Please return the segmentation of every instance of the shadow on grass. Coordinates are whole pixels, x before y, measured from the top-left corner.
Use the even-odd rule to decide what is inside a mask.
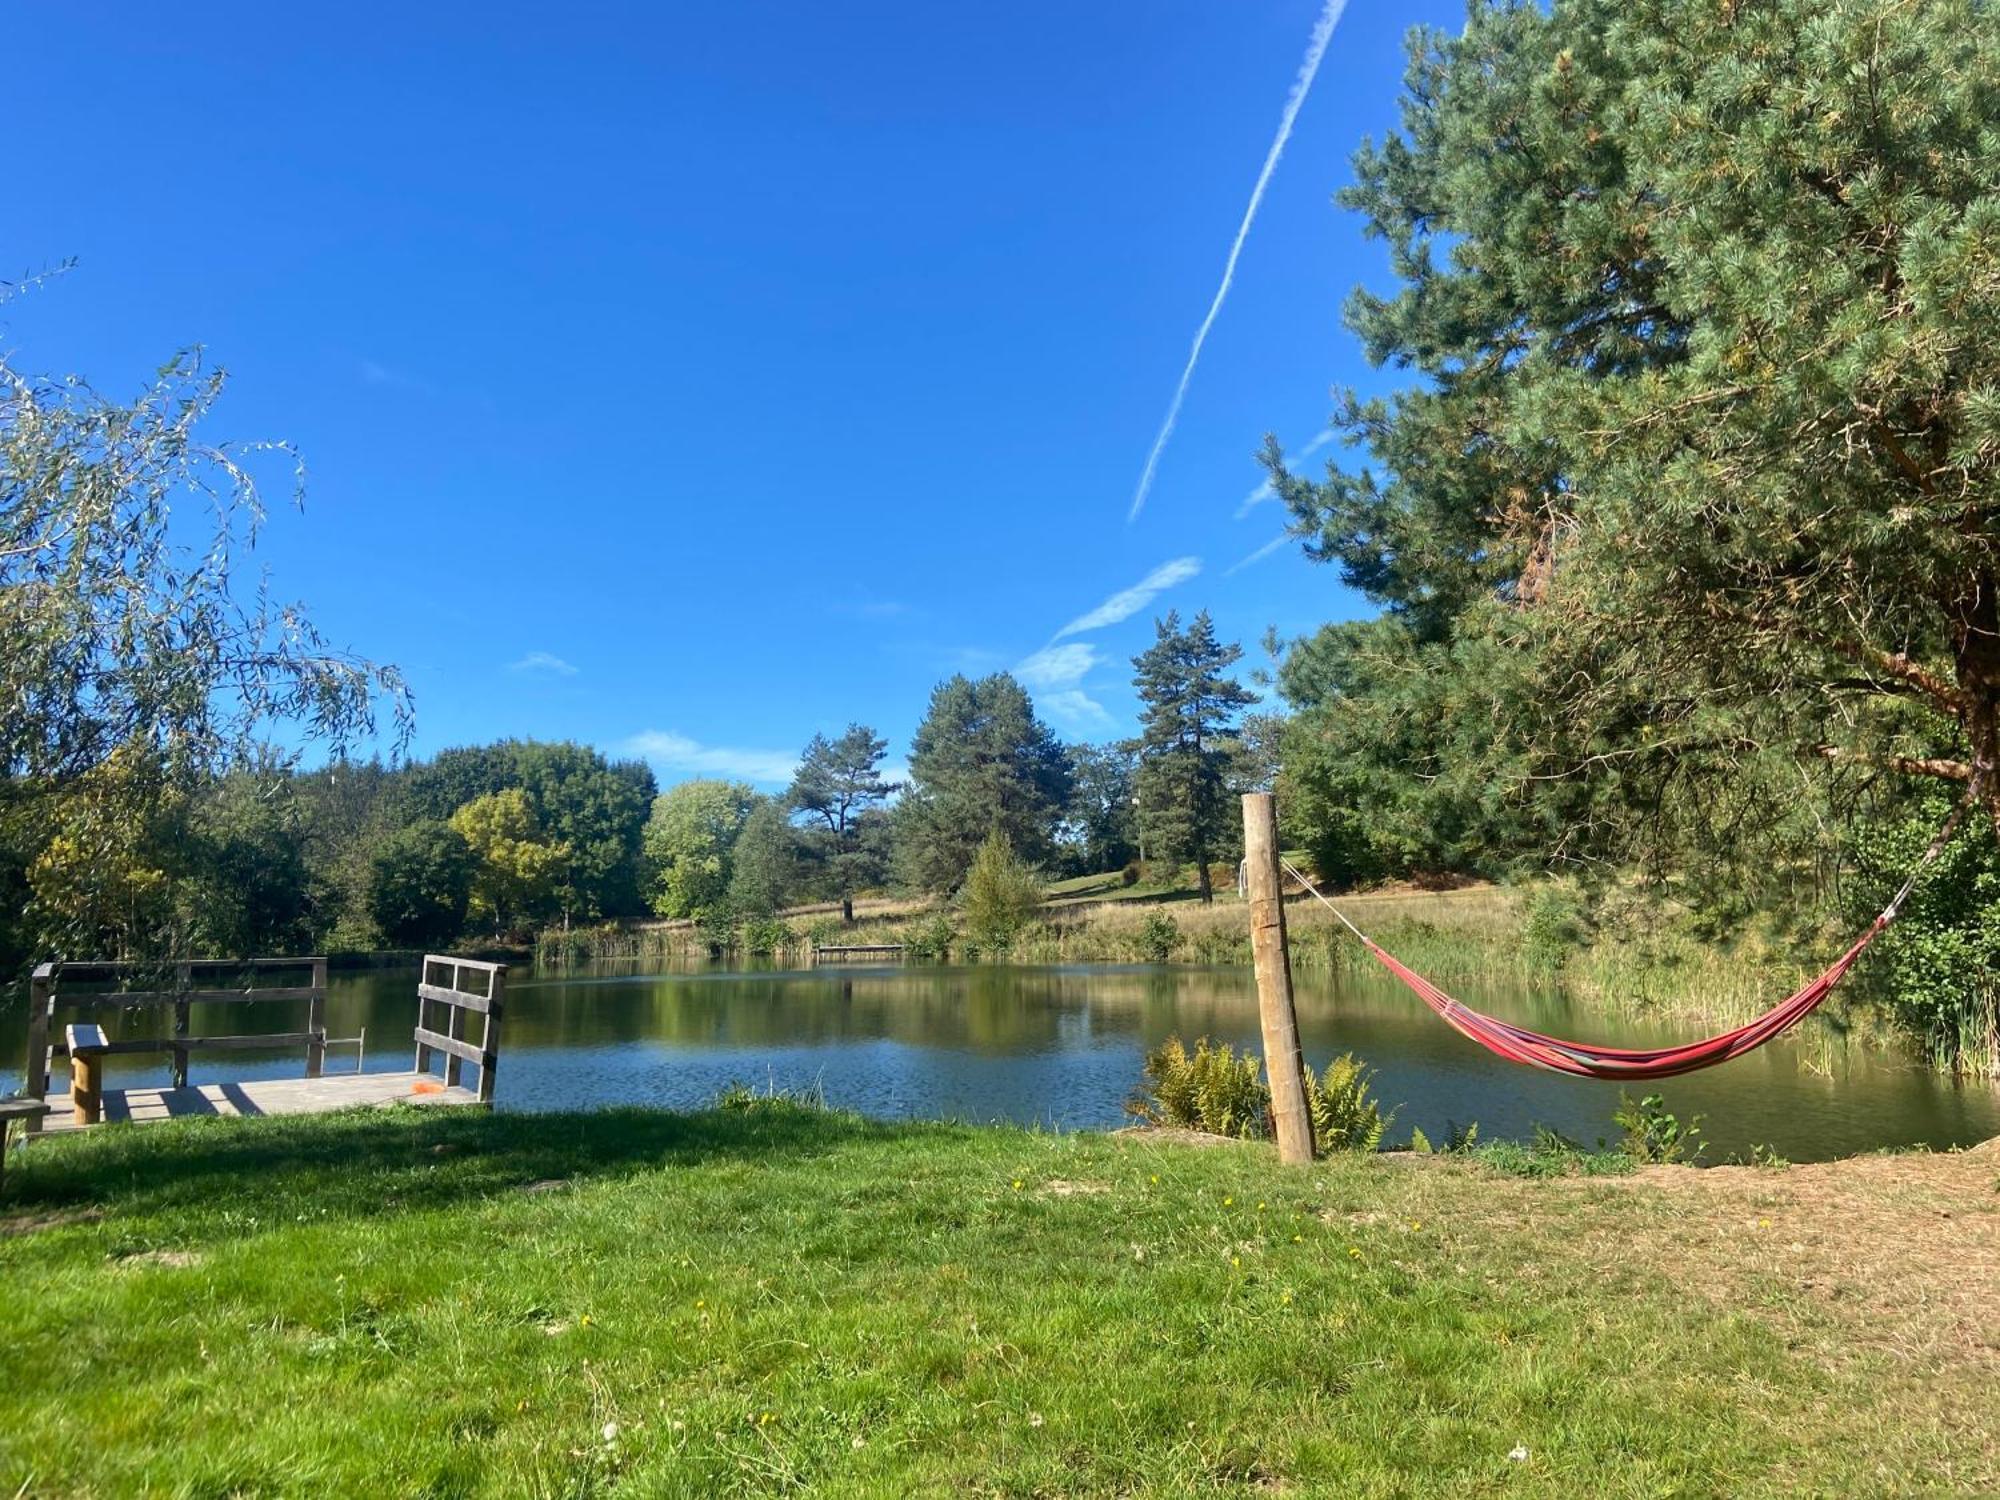
[[[569,1184],[721,1162],[774,1163],[816,1156],[849,1144],[884,1141],[954,1127],[882,1123],[779,1099],[689,1114],[639,1108],[556,1114],[517,1114],[407,1105],[302,1117],[188,1120],[140,1126],[106,1126],[82,1135],[41,1140],[11,1159],[0,1201],[0,1233],[44,1221],[67,1221],[86,1208],[92,1220],[214,1212],[220,1232],[225,1221],[293,1214],[308,1202],[315,1218],[365,1216],[427,1210],[518,1191],[532,1184]]]

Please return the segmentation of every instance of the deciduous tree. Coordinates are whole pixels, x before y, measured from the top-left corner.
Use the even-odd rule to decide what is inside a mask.
[[[648,893],[654,912],[668,918],[699,917],[722,908],[730,891],[735,846],[757,796],[748,784],[698,778],[675,785],[656,798],[644,829],[643,846],[648,872]]]

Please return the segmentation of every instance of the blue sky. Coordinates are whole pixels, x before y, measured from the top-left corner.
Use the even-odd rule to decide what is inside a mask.
[[[1085,740],[1133,732],[1129,661],[1165,608],[1208,609],[1252,654],[1267,625],[1291,635],[1368,608],[1290,545],[1245,564],[1283,529],[1251,457],[1270,429],[1294,452],[1323,431],[1333,384],[1379,385],[1337,317],[1350,286],[1384,278],[1383,253],[1330,200],[1362,135],[1392,126],[1407,25],[1457,22],[1456,8],[1351,0],[1262,204],[1141,515],[1127,520],[1134,492],[1321,9],[1317,0],[899,4],[283,6],[28,7],[8,23],[12,115],[34,126],[10,156],[0,275],[76,258],[74,273],[5,309],[4,345],[22,369],[80,373],[122,395],[178,348],[199,341],[233,376],[210,436],[297,442],[312,471],[304,514],[275,509],[258,558],[336,641],[406,669],[418,698],[417,752],[508,735],[567,738],[652,757],[664,780],[715,772],[777,781],[806,737],[860,718],[886,733],[899,760],[934,683],[950,673],[1019,668],[1058,733]]]

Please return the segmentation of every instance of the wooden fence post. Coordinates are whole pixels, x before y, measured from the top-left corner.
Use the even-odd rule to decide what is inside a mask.
[[[481,1048],[483,1060],[480,1066],[477,1097],[481,1104],[489,1104],[493,1101],[495,1084],[494,1074],[497,1062],[503,1014],[506,965],[502,964],[491,970],[489,978],[488,1006],[482,1030]]]
[[[184,1042],[190,1035],[191,1006],[188,996],[193,986],[192,968],[185,963],[175,967],[175,997],[172,1019],[172,1034],[177,1042]],[[173,1088],[182,1089],[188,1087],[189,1069],[189,1050],[184,1044],[172,1047],[171,1083]]]
[[[308,1004],[308,1031],[306,1075],[309,1079],[323,1076],[325,1047],[328,964],[324,955],[311,959],[311,978],[312,994]]]
[[[1287,944],[1275,802],[1269,793],[1252,793],[1242,796],[1250,926],[1265,1060],[1275,1132],[1282,1163],[1309,1164],[1315,1156],[1312,1127],[1307,1107]]]
[[[46,1100],[48,1077],[49,1049],[48,1031],[57,966],[45,962],[34,969],[31,981],[28,1044],[24,1090],[26,1098]],[[42,1117],[35,1116],[24,1121],[24,1133],[35,1133],[42,1129]]]

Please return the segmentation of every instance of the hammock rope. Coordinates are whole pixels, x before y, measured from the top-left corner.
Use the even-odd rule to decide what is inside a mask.
[[[1827,968],[1771,1010],[1744,1025],[1700,1041],[1674,1047],[1650,1049],[1609,1048],[1557,1038],[1521,1027],[1467,1006],[1381,948],[1289,861],[1280,861],[1282,869],[1337,917],[1377,961],[1459,1033],[1507,1060],[1573,1076],[1603,1080],[1640,1080],[1670,1077],[1730,1061],[1773,1039],[1815,1011],[1878,935],[1894,921],[1925,870],[1941,855],[1973,801],[1970,795],[1951,813],[1904,883],[1865,932]]]

